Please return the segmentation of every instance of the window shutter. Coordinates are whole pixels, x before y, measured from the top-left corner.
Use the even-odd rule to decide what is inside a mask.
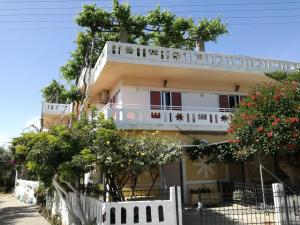
[[[151,109],[155,109],[160,110],[161,108],[161,93],[158,91],[150,91],[150,105],[151,105],[150,107]]]
[[[172,99],[172,110],[182,110],[182,97],[180,92],[173,92],[171,93]]]
[[[219,95],[219,107],[222,108],[229,108],[229,103],[228,96],[226,95]]]

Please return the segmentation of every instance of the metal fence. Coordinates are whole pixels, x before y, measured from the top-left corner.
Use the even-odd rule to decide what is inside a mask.
[[[265,185],[262,189],[262,186],[257,184],[233,183],[229,183],[225,184],[219,184],[214,188],[211,189],[203,187],[199,189],[198,196],[199,200],[198,207],[184,210],[184,225],[225,225],[248,224],[252,225],[256,224],[271,225],[300,225],[300,194],[297,190],[293,192],[282,184]]]

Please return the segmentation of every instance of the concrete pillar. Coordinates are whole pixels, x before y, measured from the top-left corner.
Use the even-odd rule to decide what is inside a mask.
[[[273,196],[274,200],[275,222],[276,225],[288,225],[289,223],[289,216],[287,203],[286,198],[284,187],[282,183],[274,183],[273,185],[272,183]]]

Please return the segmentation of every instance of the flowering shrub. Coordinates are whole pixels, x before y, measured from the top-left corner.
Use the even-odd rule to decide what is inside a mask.
[[[291,181],[297,179],[297,168],[300,164],[299,162],[300,150],[300,125],[299,121],[300,115],[300,87],[298,82],[292,82],[288,81],[274,84],[270,84],[258,87],[251,91],[249,96],[242,101],[238,110],[234,113],[228,133],[230,137],[229,144],[229,148],[233,154],[235,160],[245,160],[257,154],[273,155],[276,159],[279,167],[287,174]]]
[[[262,151],[268,154],[276,155],[279,152],[284,152],[288,155],[296,154],[299,152],[300,142],[299,136],[300,128],[299,117],[300,119],[300,92],[299,83],[295,82],[284,82],[258,87],[251,91],[249,97],[243,100],[238,110],[234,113],[230,127],[228,130],[231,138],[229,142],[234,144],[241,149],[246,146],[251,150],[243,152],[240,152],[235,156],[240,157],[248,157],[258,151]]]

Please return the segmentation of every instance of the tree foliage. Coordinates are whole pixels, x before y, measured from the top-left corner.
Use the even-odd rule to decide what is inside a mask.
[[[42,89],[42,96],[44,101],[48,103],[60,103],[64,104],[67,103],[78,102],[82,99],[82,95],[80,91],[76,86],[72,85],[66,88],[64,84],[59,84],[56,80],[52,80],[52,81],[49,85]]]
[[[45,101],[49,103],[66,103],[67,99],[66,92],[67,92],[64,86],[65,85],[59,84],[56,80],[52,80],[52,81],[49,85],[42,89],[42,96]]]
[[[266,73],[267,76],[275,80],[280,81],[295,81],[300,82],[300,70],[298,70],[298,71],[290,73],[281,71],[278,71],[270,73]]]
[[[66,80],[77,85],[83,68],[88,67],[93,67],[107,41],[117,41],[142,44],[185,49],[194,49],[195,45],[199,38],[205,42],[212,41],[216,41],[219,36],[227,33],[226,25],[222,23],[220,18],[212,20],[204,19],[197,24],[190,18],[178,17],[173,13],[165,10],[162,11],[159,7],[151,11],[146,15],[134,15],[131,11],[129,3],[120,4],[118,0],[113,0],[113,8],[111,12],[105,10],[94,5],[84,5],[82,11],[76,16],[75,23],[86,30],[79,33],[76,40],[77,48],[71,54],[71,58],[65,65],[61,67],[61,73]]]
[[[116,201],[124,200],[122,190],[125,185],[130,183],[133,190],[135,189],[139,176],[147,171],[153,175],[153,184],[157,181],[159,168],[179,158],[181,154],[179,145],[170,140],[158,137],[157,133],[152,134],[130,135],[117,129],[115,123],[110,119],[105,119],[102,114],[90,121],[83,117],[71,126],[57,125],[51,128],[46,132],[32,133],[25,133],[13,140],[11,148],[18,163],[25,166],[33,174],[48,187],[53,184],[61,199],[65,201],[75,224],[87,224],[87,219],[83,216],[78,217],[73,213],[69,200],[69,191],[74,192],[78,201],[79,207],[81,207],[79,192],[80,182],[86,173],[92,170],[97,166],[104,173],[106,182],[105,187],[110,186],[107,190],[111,196],[111,200]]]
[[[97,164],[106,177],[106,184],[111,188],[108,190],[112,195],[113,201],[124,200],[122,189],[129,183],[132,190],[132,196],[134,194],[139,177],[146,172],[149,173],[152,179],[152,184],[149,191],[150,192],[159,176],[159,169],[164,166],[180,158],[181,154],[181,148],[179,144],[169,139],[159,137],[158,133],[145,133],[133,135],[116,129],[113,123],[106,123],[105,125],[98,128],[96,132],[96,138],[93,146],[91,150],[97,154]]]
[[[7,149],[3,148],[5,147],[0,146],[0,186],[1,190],[3,187],[5,192],[6,191],[7,192],[12,190],[14,186],[15,169],[15,161],[13,160],[11,152]]]

